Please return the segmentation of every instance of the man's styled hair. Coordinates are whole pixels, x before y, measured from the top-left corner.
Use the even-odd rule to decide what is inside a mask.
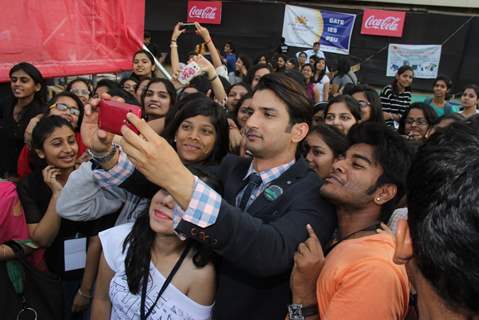
[[[303,122],[311,125],[313,108],[308,98],[307,93],[304,87],[294,79],[282,73],[271,73],[273,74],[268,74],[262,77],[255,88],[255,92],[261,90],[269,90],[273,91],[275,95],[287,105],[287,109],[290,119],[290,124],[292,125]]]
[[[397,188],[397,192],[394,198],[383,205],[381,209],[381,220],[386,223],[389,219],[391,214],[406,191],[406,177],[412,161],[413,155],[413,150],[399,134],[387,125],[375,122],[364,122],[352,127],[348,133],[348,137],[350,146],[363,143],[374,147],[373,160],[376,164],[382,167],[383,173],[378,179],[375,186],[370,191],[371,193],[386,184],[394,184]]]
[[[464,123],[453,123],[447,128],[435,134],[419,150],[407,178],[408,221],[412,242],[415,262],[423,276],[450,309],[471,318],[479,313],[479,167],[479,139],[477,129]]]

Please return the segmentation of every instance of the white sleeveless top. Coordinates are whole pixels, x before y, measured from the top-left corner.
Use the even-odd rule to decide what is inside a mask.
[[[129,291],[125,271],[125,267],[124,263],[126,255],[126,250],[122,253],[123,242],[132,229],[133,223],[129,223],[114,227],[99,233],[99,237],[101,241],[106,262],[115,273],[110,283],[109,295],[112,304],[111,319],[140,319],[140,310],[141,292],[135,296]],[[200,305],[191,299],[170,283],[158,301],[155,307],[147,319],[190,320],[206,320],[211,318],[212,309],[213,305],[209,306]],[[145,307],[145,313],[154,302],[163,284],[166,279],[156,268],[153,263],[150,263],[150,276],[148,281]]]

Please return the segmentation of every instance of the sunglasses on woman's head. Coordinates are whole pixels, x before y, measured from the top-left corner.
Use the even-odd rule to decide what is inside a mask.
[[[78,89],[71,89],[70,92],[78,96],[90,96],[90,91],[89,91],[85,89],[82,90]]]

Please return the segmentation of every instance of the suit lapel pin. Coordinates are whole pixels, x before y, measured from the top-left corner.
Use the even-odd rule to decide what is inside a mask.
[[[273,201],[280,197],[283,193],[283,189],[280,187],[276,185],[271,185],[264,190],[264,195],[266,199],[272,202]]]

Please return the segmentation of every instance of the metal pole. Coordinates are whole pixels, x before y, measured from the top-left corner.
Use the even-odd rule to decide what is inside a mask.
[[[163,75],[166,78],[171,81],[172,81],[172,77],[168,72],[161,64],[157,59],[151,52],[147,47],[146,45],[142,44],[143,50],[144,50],[148,52],[152,55],[154,59],[155,65],[160,71]]]

